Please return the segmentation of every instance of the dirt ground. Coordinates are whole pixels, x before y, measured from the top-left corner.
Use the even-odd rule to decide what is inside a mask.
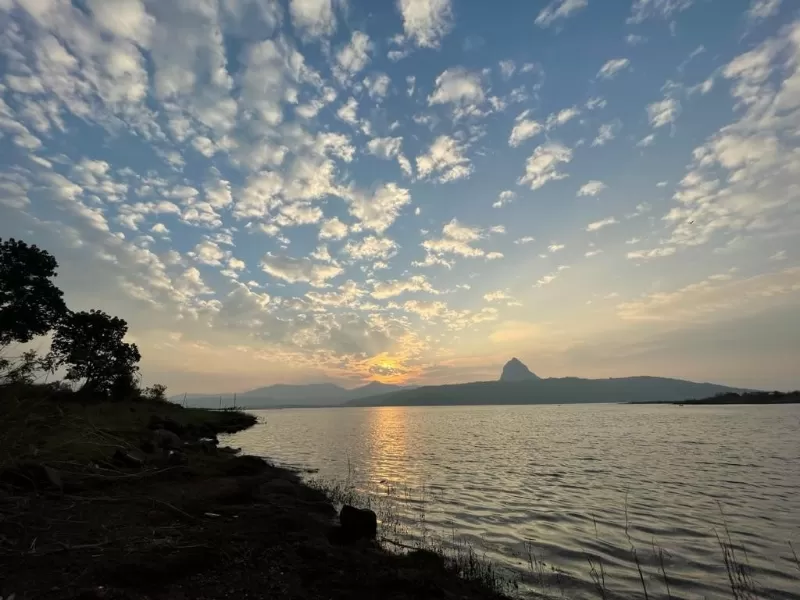
[[[438,555],[420,550],[403,555],[390,554],[369,540],[342,546],[328,540],[337,513],[324,494],[303,484],[296,474],[254,458],[192,447],[185,450],[186,464],[165,463],[158,450],[144,456],[143,465],[124,465],[108,460],[117,447],[132,454],[147,434],[147,422],[165,413],[182,427],[222,431],[244,426],[235,416],[142,405],[131,406],[51,405],[45,402],[34,408],[5,415],[0,468],[0,598],[31,599],[36,598],[269,599],[435,598],[452,599],[502,598],[484,585],[457,577]],[[27,435],[8,428],[11,424],[28,429]]]

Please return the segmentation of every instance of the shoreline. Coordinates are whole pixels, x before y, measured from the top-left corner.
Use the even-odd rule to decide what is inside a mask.
[[[3,449],[0,474],[0,597],[87,598],[367,598],[505,598],[483,582],[462,578],[442,556],[421,549],[395,555],[371,540],[342,546],[329,539],[337,515],[327,494],[304,483],[296,471],[271,465],[261,458],[208,448],[197,441],[207,436],[241,431],[257,423],[255,417],[243,412],[188,409],[160,402],[115,402],[97,403],[42,398],[17,401],[10,409],[6,399],[0,413]],[[139,447],[157,419],[183,434],[185,462],[166,463],[158,452],[143,453]],[[117,450],[134,459],[127,464],[113,459]]]

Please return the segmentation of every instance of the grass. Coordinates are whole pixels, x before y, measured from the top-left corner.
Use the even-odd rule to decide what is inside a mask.
[[[0,470],[22,461],[33,460],[48,464],[66,462],[83,465],[106,460],[117,447],[136,448],[152,417],[169,418],[184,427],[206,428],[217,433],[235,432],[246,428],[255,423],[256,418],[249,414],[237,411],[209,411],[187,408],[168,402],[141,400],[137,401],[99,402],[85,399],[71,392],[50,393],[47,386],[6,386],[0,388]]]
[[[454,530],[450,538],[433,535],[427,525],[426,508],[429,501],[427,489],[423,487],[418,498],[413,498],[411,490],[405,489],[400,493],[395,486],[389,486],[377,493],[369,493],[359,489],[354,482],[352,469],[348,464],[348,475],[345,481],[314,479],[308,482],[311,487],[325,493],[338,509],[343,504],[374,510],[378,519],[378,540],[389,550],[402,553],[423,552],[439,558],[448,571],[467,581],[474,583],[496,594],[507,595],[517,589],[517,583],[510,574],[490,561],[484,552],[480,552],[473,543],[465,538],[456,536]],[[404,518],[400,510],[400,504],[418,506],[412,523]]]

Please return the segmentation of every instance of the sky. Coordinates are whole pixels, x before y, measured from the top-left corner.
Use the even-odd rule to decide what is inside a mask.
[[[273,383],[336,382],[348,388],[368,382],[429,384],[496,379],[505,361],[516,355],[541,377],[667,376],[769,389],[800,388],[800,5],[790,0],[395,0],[0,0],[0,238],[18,237],[52,252],[60,263],[57,282],[72,310],[98,308],[129,321],[129,339],[139,345],[144,383],[164,382],[172,393],[241,391]]]

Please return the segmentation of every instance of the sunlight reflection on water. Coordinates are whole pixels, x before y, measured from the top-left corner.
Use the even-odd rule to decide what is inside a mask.
[[[800,598],[800,569],[793,561],[788,541],[800,550],[800,406],[671,407],[667,406],[574,405],[568,406],[401,407],[255,411],[262,421],[256,427],[233,436],[229,443],[284,464],[319,469],[319,477],[344,480],[349,474],[363,490],[407,489],[412,500],[425,485],[425,523],[450,537],[452,529],[479,544],[489,557],[512,569],[522,567],[525,541],[530,541],[537,557],[564,570],[566,575],[545,574],[549,584],[556,579],[569,598],[597,598],[589,573],[587,556],[603,562],[609,591],[625,597],[641,593],[641,584],[629,549],[635,545],[652,599],[664,587],[654,546],[663,547],[672,598],[731,598],[717,534],[725,532],[720,505],[734,542],[744,545],[760,593],[767,598]]]

